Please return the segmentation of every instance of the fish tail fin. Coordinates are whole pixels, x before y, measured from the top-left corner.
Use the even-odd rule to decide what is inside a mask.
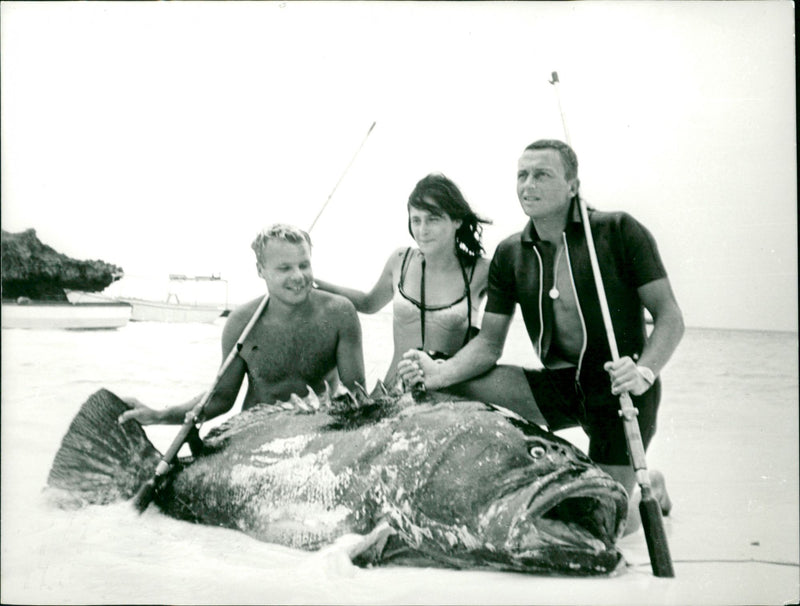
[[[54,459],[47,481],[50,500],[60,507],[78,507],[90,504],[105,504],[128,499],[136,493],[138,488],[152,476],[160,458],[160,454],[148,439],[140,424],[133,420],[120,424],[117,417],[130,407],[110,391],[101,389],[89,397],[73,420]]]

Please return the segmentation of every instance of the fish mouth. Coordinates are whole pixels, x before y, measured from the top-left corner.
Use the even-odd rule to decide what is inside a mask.
[[[551,549],[600,554],[614,549],[614,544],[623,531],[627,512],[628,497],[623,487],[606,474],[596,469],[578,471],[569,469],[553,472],[517,492],[513,497],[514,504],[508,503],[517,512],[510,524],[507,537],[510,545],[519,553],[542,552]]]
[[[552,536],[562,536],[564,530],[568,531],[568,535],[583,535],[584,539],[591,537],[603,542],[607,547],[613,544],[621,533],[627,514],[628,497],[622,486],[608,476],[602,475],[590,469],[573,480],[564,482],[563,477],[554,477],[539,494],[532,496],[528,506],[529,515],[539,520],[538,527],[540,531],[545,530]]]

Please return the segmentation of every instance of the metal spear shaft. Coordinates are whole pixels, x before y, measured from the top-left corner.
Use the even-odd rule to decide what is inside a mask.
[[[659,577],[675,577],[659,503],[653,493],[647,469],[644,447],[637,419],[638,412],[634,406],[629,394],[625,392],[619,396],[620,408],[619,413],[622,419],[629,455],[641,492],[641,499],[639,507],[653,573]],[[594,279],[612,360],[616,362],[620,358],[597,256],[585,202],[578,195],[578,201]],[[555,89],[567,144],[571,145],[568,129],[559,94],[559,80],[557,72],[552,72],[551,83]]]
[[[308,231],[311,232],[321,215],[343,179],[363,147],[377,122],[373,121],[361,143],[342,174],[311,224]]]

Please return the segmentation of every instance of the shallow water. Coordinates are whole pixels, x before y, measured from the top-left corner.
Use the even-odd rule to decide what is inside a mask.
[[[313,554],[258,542],[235,531],[195,525],[167,518],[153,507],[138,517],[127,504],[65,512],[49,507],[42,494],[50,464],[69,422],[87,397],[101,387],[160,406],[183,401],[209,386],[220,360],[221,321],[212,325],[134,323],[115,331],[2,330],[2,523],[0,599],[3,603],[395,603],[702,604],[780,604],[800,598],[798,495],[798,334],[691,329],[664,374],[665,392],[659,417],[659,430],[648,452],[648,466],[665,472],[675,509],[665,522],[676,579],[653,578],[641,530],[619,543],[629,567],[612,578],[563,579],[507,573],[410,568],[358,569],[333,547]],[[369,385],[382,375],[391,357],[391,318],[384,313],[363,318]],[[521,325],[516,321],[504,359],[508,362],[535,364]],[[155,446],[164,449],[176,434],[174,426],[147,428]],[[584,449],[587,441],[578,429],[561,433]]]

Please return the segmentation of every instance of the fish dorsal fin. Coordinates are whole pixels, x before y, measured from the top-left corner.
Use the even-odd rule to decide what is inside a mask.
[[[397,402],[402,394],[392,395],[385,388],[373,390],[372,394],[368,394],[365,388],[360,384],[356,383],[356,387],[353,393],[345,387],[338,390],[331,399],[330,415],[335,419],[333,426],[337,428],[352,428],[377,422],[397,411]]]
[[[372,400],[362,385],[356,383],[355,391],[351,391],[340,383],[335,390],[331,390],[330,384],[325,380],[325,391],[319,396],[310,385],[306,385],[307,393],[302,397],[294,393],[285,401],[278,400],[273,405],[265,405],[277,410],[293,411],[306,414],[320,412],[329,412],[333,413],[350,411],[372,404]]]
[[[304,414],[311,414],[330,409],[332,400],[329,383],[325,382],[325,390],[320,398],[311,386],[306,385],[307,391],[306,395],[301,397],[293,392],[286,401],[277,401],[270,407],[277,409],[289,411],[293,411]]]
[[[314,409],[310,403],[311,398],[309,397],[301,398],[293,393],[290,397],[290,404],[295,407],[305,412],[314,412]],[[313,391],[309,393],[310,397],[310,393],[314,393]]]
[[[365,387],[358,382],[355,382],[355,394],[356,400],[360,403],[368,402],[371,399]]]
[[[374,390],[372,395],[368,394],[363,385],[356,383],[353,391],[339,383],[334,391],[330,386],[326,381],[324,393],[320,396],[308,385],[307,394],[302,397],[292,393],[287,400],[263,406],[277,412],[284,411],[299,414],[315,414],[321,412],[329,414],[335,419],[333,424],[337,427],[354,427],[375,422],[393,413],[396,409],[396,404],[402,393],[394,394],[388,391],[382,384]]]
[[[387,385],[382,381],[378,379],[371,393],[372,398],[399,398],[405,394],[403,387],[402,382]]]

